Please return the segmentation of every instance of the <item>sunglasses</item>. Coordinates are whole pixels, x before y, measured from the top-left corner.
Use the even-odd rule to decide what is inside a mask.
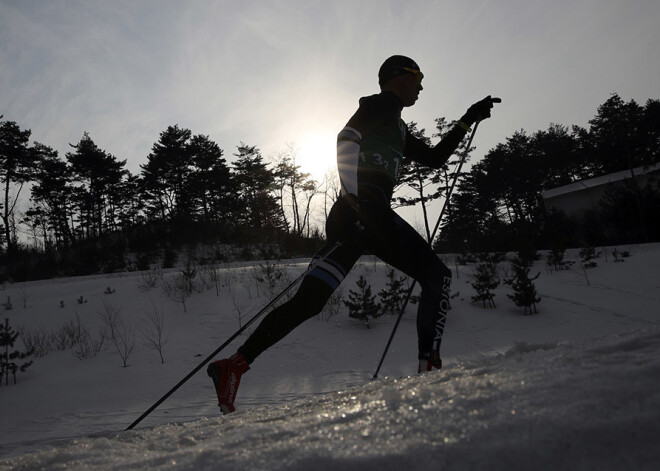
[[[424,74],[419,70],[411,68],[405,67],[403,67],[402,70],[411,73],[416,76],[419,82],[421,83],[422,79],[424,78]]]

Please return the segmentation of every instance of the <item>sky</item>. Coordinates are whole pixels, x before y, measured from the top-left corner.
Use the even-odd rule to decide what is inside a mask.
[[[267,160],[278,156],[291,144],[298,148],[298,164],[318,178],[335,166],[335,136],[356,109],[359,97],[378,92],[377,71],[384,59],[394,54],[413,56],[425,74],[424,89],[415,107],[404,109],[403,118],[431,131],[436,118],[458,119],[471,104],[489,94],[503,98],[490,120],[479,126],[473,162],[520,129],[533,133],[555,123],[586,126],[598,107],[614,93],[639,102],[660,98],[660,27],[660,4],[657,0],[459,1],[400,0],[176,1],[0,0],[0,116],[32,131],[32,139],[57,149],[62,157],[86,130],[97,145],[127,163],[127,169],[137,174],[161,132],[175,124],[215,140],[230,160],[241,142],[259,147]]]

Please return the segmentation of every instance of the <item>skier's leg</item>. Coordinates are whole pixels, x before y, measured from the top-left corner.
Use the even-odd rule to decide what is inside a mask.
[[[334,246],[334,242],[329,242],[315,255],[310,264],[310,272],[303,280],[297,292],[291,299],[268,314],[239,350],[249,363],[253,362],[260,354],[280,340],[304,321],[320,313],[329,298],[353,266],[361,254],[361,243],[355,229],[356,216],[340,199],[333,207],[327,220],[327,232],[329,241],[342,240],[342,245],[327,256],[330,248]]]
[[[262,353],[287,335],[304,321],[320,313],[329,298],[344,276],[339,269],[334,268],[334,273],[331,274],[323,268],[315,267],[302,281],[299,289],[292,298],[269,313],[245,342],[238,350],[250,364]],[[332,262],[325,260],[322,265]]]
[[[426,241],[411,226],[392,211],[392,233],[388,244],[378,243],[376,253],[381,259],[417,280],[422,290],[417,316],[418,348],[418,356],[421,364],[426,370],[433,366],[439,368],[441,364],[440,355],[440,347],[444,332],[447,313],[449,306],[449,293],[451,282],[451,272],[437,256]]]
[[[232,357],[216,361],[210,364],[207,370],[208,375],[212,378],[216,391],[220,408],[226,414],[235,410],[233,405],[242,374],[249,370],[249,364],[268,348],[284,337],[302,322],[320,312],[332,293],[350,270],[361,253],[360,244],[354,230],[354,217],[343,204],[335,204],[329,216],[327,226],[328,239],[334,241],[342,239],[343,243],[330,254],[327,253],[335,244],[327,243],[312,260],[309,273],[304,277],[296,294],[288,301],[269,313],[245,342]]]
[[[433,368],[441,368],[442,364],[440,353],[441,344],[445,328],[447,314],[449,307],[449,293],[451,282],[451,271],[443,264],[444,268],[432,283],[433,289],[422,287],[422,294],[418,310],[417,320],[418,342],[418,348],[420,364],[419,372],[424,371],[429,371]]]
[[[242,374],[249,370],[249,366],[260,354],[283,338],[301,323],[319,313],[333,292],[360,255],[355,246],[348,244],[344,244],[327,257],[320,260],[324,250],[313,260],[310,272],[302,281],[297,293],[288,301],[270,312],[232,357],[216,361],[208,365],[207,373],[212,379],[215,387],[220,409],[226,414],[234,411],[234,403]]]

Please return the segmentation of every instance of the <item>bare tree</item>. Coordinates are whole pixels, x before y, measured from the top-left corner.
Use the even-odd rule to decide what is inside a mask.
[[[172,281],[165,278],[162,279],[161,283],[163,291],[167,296],[173,298],[182,303],[185,314],[187,311],[187,306],[186,301],[196,289],[196,285],[197,269],[193,267],[189,264],[184,270],[176,275]]]
[[[215,286],[216,296],[219,296],[220,288],[220,275],[219,270],[217,265],[209,265],[205,266],[203,271],[206,278],[211,286]]]
[[[142,291],[147,291],[151,289],[156,287],[163,279],[163,272],[162,267],[158,266],[144,271],[140,272],[140,277],[138,283],[139,289]]]
[[[121,315],[121,309],[111,303],[103,302],[103,311],[99,312],[99,315],[108,329],[110,336],[110,340],[115,349],[120,356],[124,367],[126,367],[129,358],[134,351],[135,343],[135,336],[131,324],[125,321]]]
[[[250,305],[250,301],[248,300],[234,289],[230,289],[230,295],[233,305],[235,309],[239,325],[239,329],[242,328],[242,319],[247,313]]]
[[[163,349],[167,341],[165,338],[165,321],[163,309],[159,309],[152,301],[152,307],[150,311],[145,311],[145,316],[143,319],[143,325],[141,331],[144,343],[143,344],[148,348],[157,351],[160,357],[162,365],[164,362]]]
[[[336,170],[328,170],[325,174],[323,182],[323,190],[324,200],[323,207],[325,219],[327,219],[331,207],[338,198],[340,194],[340,184],[338,175]]]
[[[31,297],[27,289],[23,288],[22,290],[21,288],[20,294],[22,302],[23,308],[26,309],[28,301],[30,298]]]
[[[302,172],[296,161],[298,149],[292,144],[288,144],[287,149],[275,158],[275,189],[279,203],[281,216],[289,229],[295,234],[302,235],[311,231],[309,225],[312,199],[319,193],[320,185],[307,173]]]

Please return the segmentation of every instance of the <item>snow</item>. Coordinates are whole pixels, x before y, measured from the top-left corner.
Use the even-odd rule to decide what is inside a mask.
[[[77,316],[93,335],[100,324],[99,313],[113,305],[135,329],[136,347],[125,368],[118,354],[109,348],[90,359],[78,360],[70,349],[48,353],[17,378],[19,384],[0,387],[0,470],[55,469],[230,469],[271,470],[530,469],[658,469],[660,430],[660,278],[660,243],[617,248],[632,252],[624,263],[616,263],[604,248],[598,266],[585,272],[576,264],[569,270],[549,273],[541,261],[534,268],[542,274],[535,282],[541,298],[538,314],[526,316],[505,296],[510,287],[498,287],[495,310],[470,302],[472,265],[458,267],[452,290],[460,294],[452,300],[443,346],[443,370],[416,376],[415,306],[409,306],[377,380],[371,379],[395,320],[391,315],[371,321],[371,329],[348,317],[344,306],[335,317],[311,319],[257,360],[242,381],[234,415],[220,416],[214,397],[214,390],[203,368],[132,431],[123,430],[238,329],[237,305],[244,313],[242,323],[267,303],[267,288],[254,279],[260,265],[222,266],[220,296],[213,287],[194,294],[183,304],[156,287],[145,291],[140,273],[74,278],[6,285],[0,300],[10,297],[14,308],[3,312],[13,327],[56,329]],[[157,352],[144,347],[139,330],[154,307],[163,311],[166,322],[165,364],[161,364]],[[376,293],[385,283],[386,266],[366,256],[345,281],[344,290],[354,289],[357,278],[364,273]],[[281,261],[291,281],[305,268],[305,260]],[[243,334],[219,356],[230,355],[243,340]],[[454,257],[445,257],[446,263],[455,271]],[[172,280],[177,271],[169,271],[164,278]]]

